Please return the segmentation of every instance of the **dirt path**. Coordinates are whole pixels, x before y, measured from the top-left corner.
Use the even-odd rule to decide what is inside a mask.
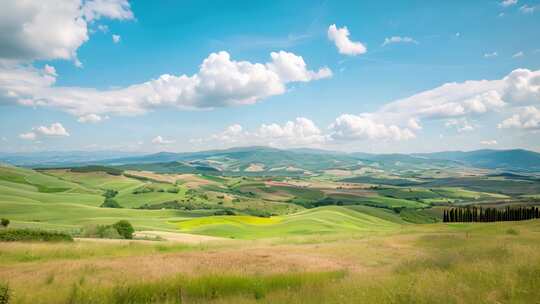
[[[201,235],[196,235],[192,234],[171,232],[159,231],[139,231],[135,233],[135,237],[142,238],[154,238],[158,237],[165,240],[169,241],[186,243],[193,244],[197,244],[206,242],[221,241],[233,241],[232,239],[226,238],[216,237]]]
[[[234,240],[227,238],[214,237],[210,236],[198,235],[184,233],[180,233],[160,231],[138,231],[134,233],[134,239],[115,239],[93,238],[75,238],[76,241],[87,242],[114,243],[139,242],[142,243],[154,243],[157,241],[166,241],[183,243],[190,244],[197,244],[211,242],[229,242]]]

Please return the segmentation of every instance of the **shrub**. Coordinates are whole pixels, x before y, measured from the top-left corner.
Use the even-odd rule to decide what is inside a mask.
[[[0,304],[8,304],[10,301],[10,291],[9,286],[8,284],[0,283]]]
[[[218,216],[227,215],[236,215],[236,214],[233,210],[229,209],[225,209],[221,210],[218,210],[214,212],[214,215]]]
[[[521,233],[517,230],[512,228],[510,228],[506,230],[506,234],[513,235],[518,235]]]
[[[115,228],[110,225],[99,225],[95,226],[89,226],[85,227],[83,234],[84,237],[95,237],[99,238],[116,239],[121,239],[122,237]]]
[[[100,207],[105,208],[122,208],[120,204],[115,200],[111,198],[106,198],[102,204],[101,203]]]
[[[121,220],[116,223],[112,225],[122,237],[126,239],[132,239],[133,237],[134,229],[130,222],[129,222],[125,220]]]
[[[115,197],[118,193],[118,191],[109,189],[107,189],[103,195],[103,196],[107,198],[111,198]]]
[[[61,232],[56,232],[34,229],[6,229],[1,231],[0,232],[0,241],[7,241],[5,242],[14,241],[41,241],[48,242],[69,241],[73,241],[73,238],[69,234]]]
[[[168,191],[166,192],[171,193],[179,193],[179,189],[177,188],[170,188],[166,190]]]
[[[5,218],[2,218],[0,221],[0,225],[4,227],[5,228],[7,228],[9,226],[10,222],[10,220]]]
[[[143,187],[140,187],[136,189],[131,193],[136,194],[141,194],[153,192],[155,191],[151,188],[145,186],[141,186]]]

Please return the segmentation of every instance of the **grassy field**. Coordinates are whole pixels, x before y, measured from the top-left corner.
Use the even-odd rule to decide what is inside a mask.
[[[181,221],[176,224],[180,231],[192,233],[233,238],[250,239],[277,237],[287,237],[297,235],[346,233],[372,231],[387,231],[400,227],[395,222],[352,209],[341,207],[334,206],[330,207],[321,207],[286,216],[267,218],[262,218],[250,216],[222,216],[206,217]]]
[[[190,245],[167,242],[128,241],[111,243],[80,241],[72,243],[8,243],[0,245],[0,281],[9,283],[14,303],[466,303],[535,303],[540,296],[540,221],[528,221],[516,223],[407,225],[381,233],[363,231],[344,234],[298,236],[266,240],[239,240]],[[276,223],[255,223],[255,225],[272,225]]]

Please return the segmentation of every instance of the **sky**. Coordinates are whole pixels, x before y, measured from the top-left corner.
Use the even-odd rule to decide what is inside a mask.
[[[53,0],[3,0],[0,5],[0,152],[15,152],[89,150],[148,152],[169,151],[179,152],[257,145],[285,148],[309,147],[350,152],[404,153],[458,150],[523,148],[540,152],[540,0],[441,1],[201,1]]]

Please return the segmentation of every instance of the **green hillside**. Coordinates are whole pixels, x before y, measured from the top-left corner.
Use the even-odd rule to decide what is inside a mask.
[[[269,218],[262,218],[247,216],[218,216],[184,220],[177,223],[177,227],[184,232],[234,238],[249,239],[272,237],[279,237],[299,235],[376,231],[386,231],[398,228],[399,216],[395,216],[391,221],[390,216],[383,218],[362,212],[361,209],[353,209],[342,207],[333,206],[317,208],[286,216]]]

